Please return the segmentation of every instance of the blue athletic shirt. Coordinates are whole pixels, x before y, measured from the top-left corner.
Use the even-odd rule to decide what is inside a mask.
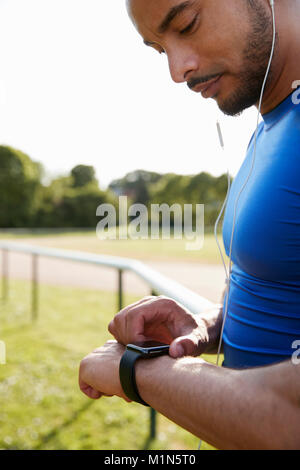
[[[257,148],[254,168],[250,178],[239,199],[237,211],[232,251],[232,270],[229,294],[228,313],[224,329],[224,366],[234,368],[250,367],[269,364],[290,359],[293,353],[292,343],[296,340],[300,340],[300,104],[293,104],[300,93],[297,89],[273,110],[264,115],[257,134]],[[224,218],[223,229],[223,238],[226,254],[229,255],[234,209],[236,198],[250,171],[254,147],[254,134],[250,142],[245,159],[232,185]],[[225,312],[226,295],[223,308]]]

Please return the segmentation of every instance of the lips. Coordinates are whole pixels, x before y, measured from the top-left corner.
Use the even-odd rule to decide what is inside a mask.
[[[209,89],[207,88],[211,88],[209,87],[220,79],[221,75],[218,75],[218,76],[208,81],[201,83],[198,84],[193,87],[192,90],[196,92],[200,92],[203,93]]]
[[[202,93],[203,98],[207,98],[211,95],[209,93],[207,96],[207,93],[212,85],[216,84],[218,82],[222,75],[218,75],[217,77],[212,78],[212,79],[205,82],[199,83],[190,88],[197,93]],[[217,87],[212,87],[215,88]]]

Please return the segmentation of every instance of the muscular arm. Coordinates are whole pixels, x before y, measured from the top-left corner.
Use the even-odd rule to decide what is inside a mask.
[[[199,359],[188,357],[175,360],[166,356],[151,360],[137,361],[136,378],[139,391],[144,400],[163,415],[202,439],[221,449],[300,449],[300,367],[288,362],[262,368],[243,370],[231,370],[213,366]]]
[[[234,370],[218,367],[191,356],[175,359],[169,356],[150,359],[139,359],[136,363],[136,380],[140,395],[148,404],[171,420],[200,438],[220,449],[300,449],[300,366],[288,361],[276,365],[242,370]],[[81,361],[79,375],[79,385],[82,391],[91,398],[99,398],[103,395],[116,395],[128,401],[121,387],[119,376],[119,365],[125,347],[116,342],[109,342],[96,350]]]

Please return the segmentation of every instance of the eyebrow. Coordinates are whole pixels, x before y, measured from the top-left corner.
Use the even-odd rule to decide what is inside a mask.
[[[166,32],[173,20],[179,15],[187,8],[191,6],[193,2],[189,1],[186,1],[173,7],[169,10],[167,14],[163,20],[160,24],[157,30],[159,34]],[[146,46],[153,46],[155,43],[151,41],[146,40],[142,40]]]
[[[165,32],[169,27],[173,20],[183,11],[192,4],[191,3],[190,1],[186,1],[182,3],[175,6],[171,8],[161,23],[158,28],[158,32],[161,34]]]

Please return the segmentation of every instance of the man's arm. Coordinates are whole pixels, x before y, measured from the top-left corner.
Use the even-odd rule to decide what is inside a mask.
[[[163,415],[207,442],[220,449],[300,449],[300,367],[287,362],[267,367],[243,370],[233,370],[217,367],[201,360],[189,357],[179,359],[175,361],[168,357],[164,357],[151,361],[137,362],[136,378],[139,391],[144,400]]]
[[[220,449],[300,449],[300,366],[295,365],[290,361],[271,366],[244,370],[234,370],[218,367],[197,358],[187,357],[176,359],[166,356],[152,359],[139,359],[136,364],[136,380],[140,395],[148,404],[171,420],[207,442]],[[81,390],[92,398],[98,398],[102,395],[116,395],[126,399],[119,380],[119,363],[124,350],[123,346],[116,342],[110,342],[85,358],[80,364],[79,382]]]

